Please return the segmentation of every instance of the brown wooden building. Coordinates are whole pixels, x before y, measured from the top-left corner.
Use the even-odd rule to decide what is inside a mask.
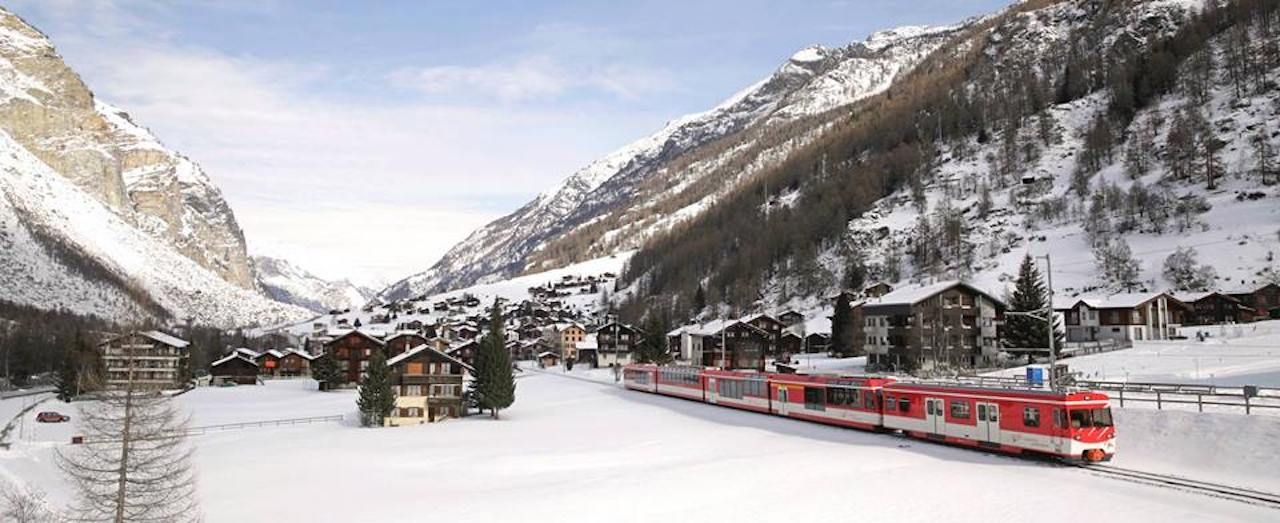
[[[286,349],[279,359],[279,367],[277,375],[283,377],[291,377],[310,376],[310,363],[314,360],[314,356],[302,351],[294,349]]]
[[[387,360],[391,373],[390,380],[396,392],[395,410],[384,421],[385,426],[396,426],[428,423],[464,416],[466,411],[463,399],[465,374],[472,369],[468,364],[424,344]]]
[[[783,322],[767,314],[757,314],[748,317],[743,320],[746,323],[761,330],[765,333],[768,340],[768,344],[766,348],[766,354],[773,355],[778,353],[780,349],[780,344],[783,330],[786,326]]]
[[[1238,299],[1246,305],[1254,309],[1255,319],[1280,319],[1280,285],[1272,283],[1264,285],[1255,289],[1247,291],[1235,291],[1229,294]]]
[[[98,346],[106,374],[105,383],[108,388],[121,388],[130,382],[134,388],[168,389],[182,388],[185,384],[182,370],[189,358],[188,342],[158,331],[151,330],[134,332],[109,338]]]
[[[252,385],[257,383],[258,379],[259,367],[256,362],[240,353],[232,351],[232,353],[210,364],[211,384],[218,385],[225,383],[234,383],[242,385]]]
[[[625,365],[633,362],[633,354],[641,341],[642,331],[632,326],[615,321],[606,324],[595,330],[597,343],[596,366],[607,367],[614,364]]]
[[[772,342],[769,332],[742,321],[734,321],[716,332],[702,339],[702,365],[727,369],[751,369],[763,371],[765,356]]]
[[[383,351],[385,343],[381,339],[363,331],[355,329],[335,337],[334,339],[325,344],[325,353],[335,359],[347,383],[358,383],[367,370],[370,359],[375,351]]]
[[[1218,292],[1202,292],[1196,293],[1179,294],[1174,297],[1186,304],[1190,309],[1185,318],[1186,323],[1190,325],[1212,325],[1230,323],[1241,323],[1253,321],[1257,312],[1251,307],[1232,295]]]
[[[900,289],[866,301],[861,305],[863,340],[869,365],[902,369],[928,368],[941,366],[968,367],[992,362],[1000,351],[998,327],[1002,320],[1005,304],[988,293],[962,282],[948,281],[925,286]]]
[[[402,331],[389,336],[385,341],[385,348],[387,352],[387,357],[390,358],[406,352],[415,347],[429,343],[429,339],[416,331]]]

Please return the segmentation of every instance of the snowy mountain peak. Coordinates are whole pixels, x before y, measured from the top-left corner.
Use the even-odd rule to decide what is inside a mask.
[[[805,63],[821,61],[827,57],[828,49],[819,45],[815,45],[801,50],[791,56],[790,61],[794,63]]]
[[[253,256],[252,259],[259,284],[274,300],[303,307],[318,313],[323,313],[333,310],[342,310],[363,306],[373,295],[373,291],[358,286],[347,280],[330,281],[319,277],[283,259],[264,256]]]

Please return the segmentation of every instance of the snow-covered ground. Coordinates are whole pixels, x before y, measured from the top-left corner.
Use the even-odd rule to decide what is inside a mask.
[[[518,380],[518,402],[497,421],[481,417],[396,429],[363,429],[346,422],[222,432],[195,437],[203,509],[208,521],[273,519],[283,521],[418,521],[427,516],[440,521],[698,521],[849,518],[900,521],[1000,521],[1033,517],[1039,521],[1273,521],[1274,510],[1095,476],[1084,471],[876,434],[806,423],[625,390],[615,386],[529,372]],[[1204,417],[1181,413],[1121,411],[1118,416],[1122,450],[1116,465],[1278,490],[1278,453],[1257,450],[1280,435],[1280,419],[1236,416]],[[178,398],[192,413],[195,425],[321,414],[354,414],[353,393],[314,393],[308,380],[270,382],[267,386],[198,389]],[[70,493],[52,464],[53,451],[72,426],[60,427],[0,452],[0,475],[48,490],[52,503],[64,503]]]
[[[1237,386],[1250,385],[1280,387],[1280,320],[1239,325],[1186,328],[1182,332],[1189,340],[1161,342],[1157,341],[1137,342],[1133,349],[1070,358],[1062,361],[1074,372],[1079,372],[1084,379],[1107,381],[1194,383]],[[1025,375],[1025,370],[1021,367],[999,371],[999,375]],[[1195,335],[1200,330],[1211,336],[1203,342],[1196,341]]]

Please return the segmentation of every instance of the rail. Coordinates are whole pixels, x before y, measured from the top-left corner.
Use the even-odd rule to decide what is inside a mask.
[[[1202,494],[1208,496],[1276,509],[1280,509],[1280,494],[1233,486],[1194,480],[1170,475],[1153,473],[1099,464],[1077,465],[1097,475],[1133,482]]]

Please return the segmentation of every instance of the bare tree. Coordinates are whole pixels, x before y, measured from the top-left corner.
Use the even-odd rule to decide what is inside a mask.
[[[57,514],[48,506],[43,492],[32,488],[26,488],[20,485],[5,483],[0,483],[0,519],[7,522],[22,523],[53,523],[58,521]]]
[[[187,418],[181,415],[170,397],[159,391],[137,383],[134,359],[130,357],[126,384],[123,389],[103,392],[96,403],[80,408],[80,426],[85,438],[84,443],[58,454],[58,464],[76,488],[77,500],[71,510],[70,519],[83,521],[142,522],[200,521],[192,460],[192,450],[186,440]]]

